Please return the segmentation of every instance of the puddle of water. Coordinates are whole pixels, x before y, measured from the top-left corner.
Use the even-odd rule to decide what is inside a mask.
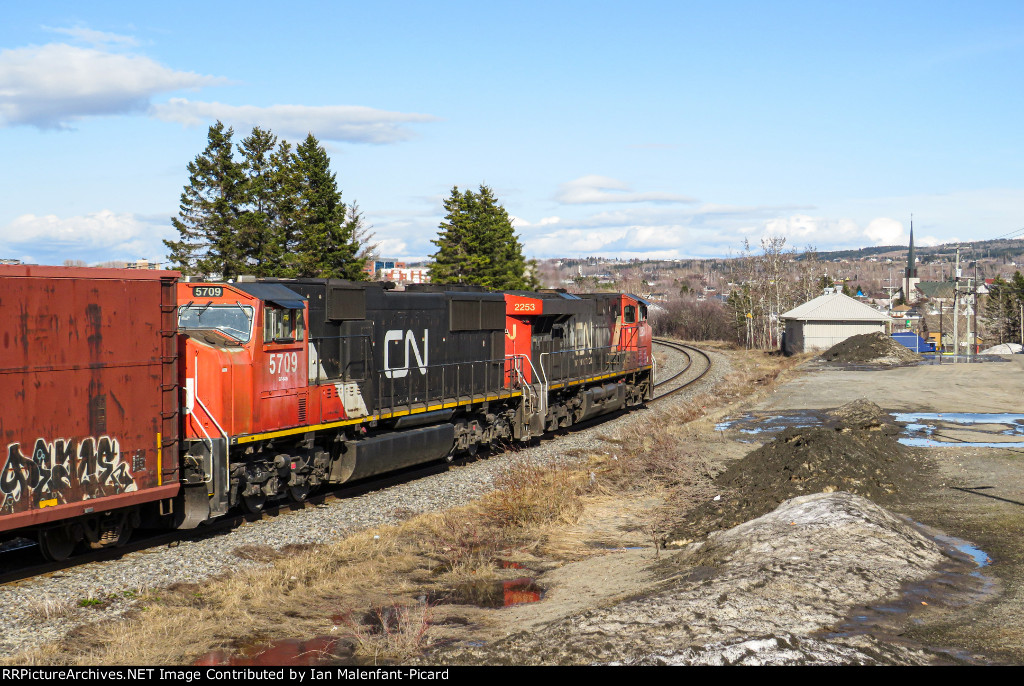
[[[733,430],[741,434],[753,436],[777,434],[787,428],[803,428],[819,426],[824,423],[826,416],[823,411],[807,410],[799,410],[772,414],[761,412],[750,412],[728,417],[715,425],[715,431],[722,431]]]
[[[338,638],[327,636],[319,636],[309,640],[286,639],[269,643],[245,646],[236,652],[221,650],[212,651],[192,663],[197,666],[306,666],[334,664],[352,655],[352,650],[348,645],[340,642]]]
[[[499,568],[506,569],[525,569],[524,565],[520,563],[508,560],[499,560],[495,560]]]
[[[918,365],[958,364],[975,363],[1007,362],[1011,361],[999,355],[950,355],[928,354],[921,354],[926,359]]]
[[[903,435],[898,439],[901,444],[914,447],[1017,448],[1024,448],[1024,414],[1012,413],[921,413],[892,413],[894,420],[904,426]],[[759,412],[751,412],[729,417],[714,426],[717,431],[733,431],[743,435],[759,436],[759,440],[765,440],[787,428],[799,428],[821,426],[834,419],[827,416],[824,411],[803,410],[770,414]],[[1021,437],[1021,441],[975,441],[956,439],[942,440],[941,431],[954,425],[968,427],[993,427],[987,432],[985,428],[973,429],[977,432],[1010,437]]]
[[[537,602],[543,598],[545,590],[537,584],[533,577],[522,577],[512,580],[484,581],[462,584],[454,589],[433,594],[428,598],[428,602],[448,604],[469,604],[492,609],[508,607],[519,604]]]
[[[933,533],[932,538],[949,549],[961,554],[964,558],[968,558],[975,563],[977,567],[985,567],[992,563],[991,558],[983,551],[973,544],[962,539],[938,533]]]
[[[991,558],[982,550],[970,542],[951,536],[905,517],[901,517],[939,545],[955,562],[940,570],[938,576],[904,586],[898,600],[861,608],[833,631],[826,633],[824,637],[848,637],[867,634],[883,639],[892,631],[891,639],[898,640],[901,624],[907,621],[916,624],[924,624],[924,619],[912,615],[931,606],[948,607],[959,607],[980,602],[996,591],[995,580],[979,571],[993,562]],[[958,649],[933,647],[929,649],[969,663],[978,663],[976,658]]]
[[[901,438],[897,440],[902,444],[913,447],[947,447],[969,448],[973,447],[980,448],[1024,448],[1024,442],[978,442],[956,441],[941,441],[932,439],[920,438]]]
[[[1012,433],[1024,435],[1024,414],[1014,413],[952,413],[892,413],[896,422],[905,423],[933,421],[940,421],[969,426],[983,424],[1008,425]]]
[[[892,413],[896,421],[905,425],[905,429],[909,436],[900,437],[899,442],[905,445],[917,447],[952,447],[1024,448],[1024,441],[971,441],[955,439],[943,441],[936,437],[936,431],[941,425],[1006,427],[1001,430],[981,433],[996,433],[1000,435],[1024,437],[1024,414],[1010,413]]]

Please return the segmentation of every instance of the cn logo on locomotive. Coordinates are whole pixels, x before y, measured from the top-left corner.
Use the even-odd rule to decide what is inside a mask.
[[[390,330],[386,332],[384,340],[384,361],[385,375],[389,378],[402,378],[408,375],[410,368],[410,350],[415,359],[420,373],[426,376],[428,361],[428,330],[424,329],[423,334],[423,353],[421,354],[412,331]],[[404,339],[405,343],[404,348],[404,365],[400,367],[393,367],[390,363],[391,342],[400,342]]]

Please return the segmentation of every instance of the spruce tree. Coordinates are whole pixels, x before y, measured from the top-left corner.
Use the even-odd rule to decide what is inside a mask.
[[[280,232],[277,185],[280,179],[275,166],[274,149],[278,139],[269,131],[254,127],[250,136],[244,139],[237,148],[242,157],[241,165],[244,173],[243,196],[245,208],[238,220],[238,237],[239,246],[246,258],[246,271],[257,276],[270,276],[279,274],[284,249],[283,238]]]
[[[294,166],[298,181],[298,213],[299,223],[297,231],[295,271],[297,276],[316,277],[339,277],[359,280],[363,278],[362,265],[358,260],[360,247],[355,235],[362,217],[351,217],[337,188],[336,175],[330,171],[330,162],[325,150],[313,135],[309,134],[303,143],[296,148]]]
[[[482,233],[478,229],[475,219],[473,196],[472,191],[460,192],[456,185],[444,203],[447,214],[439,227],[440,231],[437,239],[430,241],[438,247],[438,252],[432,256],[433,262],[430,268],[431,280],[436,283],[483,284],[486,259],[485,248],[481,241]]]
[[[451,194],[444,204],[447,214],[440,226],[438,238],[432,241],[439,250],[432,256],[431,279],[434,283],[454,283],[478,285],[497,290],[519,290],[535,288],[538,284],[533,272],[533,265],[528,266],[507,211],[500,205],[489,187],[481,185],[477,193],[470,191],[461,192],[454,186]]]
[[[276,214],[273,224],[275,234],[281,247],[279,262],[269,275],[280,277],[293,277],[297,275],[297,251],[299,239],[300,215],[300,181],[296,158],[291,143],[281,140],[277,149],[271,156],[273,182],[272,183],[274,203]]]
[[[233,130],[219,121],[209,127],[207,148],[188,165],[189,181],[181,195],[178,216],[171,219],[172,224],[179,234],[179,241],[164,241],[174,267],[188,274],[211,276],[226,279],[235,278],[244,268],[244,257],[237,239],[238,221],[243,200],[243,170],[233,158],[232,140]]]

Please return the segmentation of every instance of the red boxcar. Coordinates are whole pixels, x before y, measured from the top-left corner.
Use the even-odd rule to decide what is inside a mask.
[[[135,270],[22,266],[0,266],[0,320],[6,324],[0,340],[0,432],[5,448],[0,476],[0,532],[28,528],[38,533],[43,552],[50,557],[62,557],[81,541],[96,546],[122,541],[139,521],[140,505],[172,498],[178,491],[178,412],[175,272]]]

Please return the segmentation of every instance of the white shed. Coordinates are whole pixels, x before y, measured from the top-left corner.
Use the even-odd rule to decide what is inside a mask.
[[[813,299],[781,315],[784,328],[783,350],[786,354],[827,349],[854,335],[878,332],[886,333],[886,327],[891,321],[889,316],[862,302],[838,292],[831,292]]]

